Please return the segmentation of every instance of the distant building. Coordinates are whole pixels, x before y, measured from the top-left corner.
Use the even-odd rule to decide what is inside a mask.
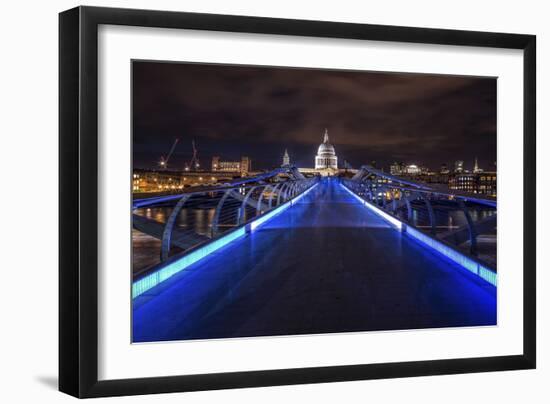
[[[343,168],[338,169],[338,160],[336,155],[334,146],[329,141],[328,131],[326,128],[325,131],[323,141],[319,146],[314,159],[314,167],[311,168],[307,167],[301,167],[297,169],[302,173],[307,176],[319,175],[324,176],[347,175],[356,173],[358,169],[352,169],[350,165],[346,162]]]
[[[421,174],[422,170],[420,167],[414,164],[412,164],[405,167],[405,174],[412,175],[416,175]]]
[[[443,184],[448,185],[450,176],[454,175],[449,173],[450,172],[444,173],[431,172],[426,175],[422,176],[421,180],[424,182],[428,183],[437,184]]]
[[[322,144],[319,146],[317,154],[315,158],[315,170],[338,170],[337,161],[337,157],[335,151],[334,146],[329,143],[328,131],[329,130],[325,129],[324,139]]]
[[[487,195],[496,197],[497,191],[497,176],[496,172],[479,172],[477,173],[461,173],[453,175],[449,179],[449,189],[475,194]]]
[[[243,156],[240,161],[222,161],[219,156],[214,156],[212,159],[212,172],[227,172],[240,173],[241,176],[248,176],[251,170],[251,161],[249,157]]]
[[[456,161],[455,162],[454,173],[463,173],[464,171],[464,163],[462,160],[458,160]]]
[[[443,163],[441,166],[440,170],[440,174],[449,174],[450,172],[449,168],[448,168],[447,164]]]
[[[241,162],[240,171],[242,176],[248,176],[251,171],[251,161],[248,156],[247,158],[245,155],[245,157],[241,157]]]
[[[284,153],[282,166],[286,166],[290,165],[290,158],[287,149],[285,149],[285,153]]]
[[[477,156],[474,161],[474,165],[473,172],[475,173],[479,173],[483,172],[483,169],[479,168],[478,163],[478,161]]]
[[[393,175],[398,175],[396,176],[403,175],[405,172],[405,167],[404,163],[400,162],[394,162],[394,163],[390,165],[390,174]]]
[[[133,171],[132,186],[133,193],[173,193],[180,192],[185,188],[194,186],[209,185],[230,180],[234,177],[228,173],[196,172],[183,172],[179,171],[134,169]]]

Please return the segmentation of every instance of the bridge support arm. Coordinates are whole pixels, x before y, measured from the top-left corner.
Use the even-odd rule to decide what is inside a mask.
[[[436,235],[436,223],[434,211],[430,201],[429,202],[429,197],[428,197],[422,193],[418,193],[423,201],[424,201],[428,212],[431,230],[431,235]]]
[[[412,221],[412,208],[410,200],[408,195],[404,192],[403,195],[407,208],[407,221]]]
[[[212,238],[216,237],[219,233],[218,229],[219,225],[219,220],[222,208],[226,200],[229,196],[232,191],[231,189],[226,191],[225,191],[222,197],[218,203],[215,212],[214,217],[212,223],[212,228],[211,232]]]
[[[288,188],[288,183],[285,182],[281,187],[277,197],[277,206],[281,205],[280,204],[282,194],[283,195],[284,195],[283,199],[283,203],[286,196],[286,192],[285,188]]]
[[[244,215],[247,203],[249,198],[252,193],[256,188],[257,187],[252,187],[247,193],[245,196],[241,205],[238,212],[238,217],[237,222],[240,226],[244,221]]]
[[[261,212],[261,208],[264,192],[266,192],[267,189],[271,189],[273,187],[270,185],[266,185],[261,192],[259,197],[256,209],[256,215],[259,215]]]
[[[281,183],[279,183],[272,187],[272,190],[270,194],[269,200],[269,204],[268,205],[270,210],[272,207],[273,195],[276,194],[277,194],[277,190],[281,185]]]
[[[178,216],[183,207],[191,195],[184,195],[178,202],[175,206],[170,215],[167,221],[163,231],[161,245],[161,252],[160,257],[161,261],[165,261],[168,258],[171,246],[171,239],[173,231],[174,226]]]
[[[464,200],[460,199],[458,202],[459,206],[462,210],[464,214],[467,221],[469,230],[470,246],[470,253],[473,255],[477,255],[478,250],[477,247],[477,236],[478,236],[476,227],[466,206]]]

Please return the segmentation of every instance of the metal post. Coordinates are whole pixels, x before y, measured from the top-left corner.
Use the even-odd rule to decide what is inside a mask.
[[[215,212],[214,217],[212,223],[212,231],[211,229],[212,238],[215,238],[218,234],[219,219],[222,208],[225,201],[229,196],[233,189],[227,189],[229,190],[225,191],[222,197],[218,203]]]
[[[298,182],[295,182],[291,185],[289,195],[289,199],[293,199],[296,194],[296,189],[298,185]]]
[[[281,195],[285,194],[285,196],[284,198],[283,196],[283,201],[284,203],[284,199],[286,197],[286,193],[285,188],[288,188],[288,182],[284,182],[282,186],[279,195],[278,193],[277,202],[277,206],[281,205],[280,204]]]
[[[419,193],[420,196],[424,201],[428,211],[429,217],[430,222],[431,232],[432,235],[436,235],[436,227],[435,216],[432,205],[431,204],[428,197],[426,197],[423,193]]]
[[[258,216],[260,214],[261,210],[261,206],[264,192],[265,192],[267,188],[271,188],[273,186],[269,185],[266,185],[260,193],[260,196],[259,196],[257,205],[256,210],[256,216]]]
[[[277,190],[277,189],[281,184],[282,183],[277,183],[273,188],[269,198],[269,209],[273,208],[272,207],[272,204],[273,194],[275,194]]]
[[[387,202],[385,192],[386,194],[386,188],[384,187],[380,187],[380,188],[382,191],[382,206],[383,210],[387,210],[386,209]]]
[[[291,182],[287,188],[285,190],[285,202],[291,199],[292,197],[292,190],[295,184],[294,182]]]
[[[277,194],[277,206],[281,205],[280,204],[281,195],[282,195],[284,187],[286,186],[286,182],[282,183],[280,188]]]
[[[409,199],[409,195],[407,195],[405,191],[401,194],[404,196],[406,205],[407,207],[407,221],[410,223],[412,220],[412,207]]]
[[[478,251],[477,246],[477,230],[469,212],[465,204],[464,200],[460,199],[458,201],[459,206],[462,210],[466,218],[468,225],[469,229],[470,245],[470,254],[477,256]]]
[[[246,209],[246,205],[250,196],[252,193],[257,187],[253,186],[247,193],[244,198],[238,213],[237,223],[240,225],[244,222],[244,214]]]
[[[187,200],[191,197],[191,193],[183,196],[182,197],[175,206],[166,222],[163,232],[162,236],[161,245],[161,250],[160,257],[161,261],[165,261],[169,255],[171,244],[171,238],[174,226],[177,218],[179,214]]]

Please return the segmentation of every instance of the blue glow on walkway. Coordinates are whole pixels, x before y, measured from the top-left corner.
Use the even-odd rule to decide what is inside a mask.
[[[132,297],[135,298],[193,264],[210,254],[241,237],[246,236],[246,231],[245,227],[241,227],[219,238],[214,240],[174,261],[144,277],[134,282],[132,286]]]
[[[428,247],[433,249],[461,266],[476,275],[480,277],[494,286],[497,287],[497,274],[490,269],[462,254],[454,249],[435,239],[407,225],[406,229],[406,233],[410,236],[416,239]]]
[[[158,269],[138,280],[133,282],[132,287],[132,298],[135,298],[163,282],[186,268],[230,243],[247,234],[247,227],[243,226],[225,234],[219,238],[213,240],[185,255],[166,264]],[[261,225],[290,207],[319,184],[316,184],[311,187],[299,195],[265,214],[250,223],[250,230],[252,231]],[[170,198],[175,199],[172,195]]]
[[[293,199],[281,205],[267,213],[255,220],[250,223],[250,228],[252,232],[261,225],[275,216],[281,213],[296,203],[302,198],[315,188],[319,184],[315,184],[307,190],[299,195]]]
[[[345,185],[341,183],[342,188],[352,195],[368,208],[389,222],[395,227],[400,230],[402,229],[402,222],[387,213],[370,203],[363,199],[345,186]]]
[[[247,237],[243,237],[200,260],[162,284],[134,300],[132,324],[133,342],[162,341],[303,334],[496,325],[496,288],[466,271],[458,264],[398,231],[384,219],[340,187],[337,180],[325,180],[292,206],[263,224]]]
[[[401,230],[405,229],[406,234],[414,238],[420,242],[425,246],[434,250],[450,259],[472,273],[480,277],[494,286],[497,287],[497,274],[491,269],[486,267],[472,259],[428,235],[410,226],[409,226],[370,203],[366,201],[349,189],[343,184],[341,184],[343,188],[367,207],[394,225],[397,229]]]

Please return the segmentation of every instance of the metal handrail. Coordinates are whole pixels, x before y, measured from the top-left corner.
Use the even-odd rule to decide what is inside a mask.
[[[271,183],[241,184],[231,187],[219,187],[181,194],[174,205],[173,209],[164,223],[141,217],[140,221],[134,220],[134,228],[139,221],[139,231],[161,239],[160,252],[160,262],[166,261],[171,255],[174,246],[183,251],[194,248],[221,236],[227,231],[244,225],[250,221],[274,209],[307,190],[317,182],[318,178],[306,178],[294,180],[289,178],[285,181]],[[208,220],[209,231],[198,232],[196,220],[192,218],[196,211],[204,215],[212,215]],[[178,219],[181,214],[185,214],[185,221],[183,226],[178,224]],[[166,200],[160,200],[156,205],[160,207],[166,207]],[[158,227],[162,225],[162,231],[160,237]],[[154,208],[154,205],[147,205],[148,208]]]
[[[414,192],[418,192],[441,195],[444,196],[451,196],[455,198],[461,198],[465,200],[496,207],[496,198],[487,195],[483,196],[476,194],[471,194],[459,191],[447,192],[443,190],[435,188],[426,184],[386,173],[367,165],[365,165],[355,174],[351,181],[358,183],[373,182],[372,178],[379,179],[381,178],[390,182],[378,183],[380,185],[387,185],[393,188]],[[348,178],[346,181],[350,181]]]
[[[254,183],[264,183],[282,174],[286,175],[292,180],[298,181],[306,179],[295,166],[289,165],[266,172],[250,177],[239,178],[226,182],[221,185],[195,187],[193,188],[189,188],[177,194],[160,196],[154,196],[150,198],[144,198],[133,200],[133,209],[141,207],[150,206],[158,203],[171,201],[177,199],[182,196],[189,193],[223,191],[221,190],[231,189],[237,186],[244,187],[249,186]]]
[[[406,224],[435,238],[462,249],[469,247],[467,253],[479,259],[479,237],[484,231],[491,233],[496,227],[496,200],[477,195],[449,192],[432,188],[412,186],[398,182],[389,181],[379,182],[380,178],[376,174],[381,173],[377,170],[364,170],[365,175],[356,175],[351,179],[342,179],[343,183],[356,194]],[[447,215],[452,207],[458,212],[462,212],[464,224],[452,230],[440,232],[437,220],[438,213]],[[484,210],[494,210],[490,216],[481,220],[475,221],[469,209],[482,206]],[[496,261],[496,244],[484,253],[489,265],[495,267],[491,262]],[[418,221],[425,222],[427,226],[419,226]],[[383,179],[388,180],[389,175],[383,175]]]

